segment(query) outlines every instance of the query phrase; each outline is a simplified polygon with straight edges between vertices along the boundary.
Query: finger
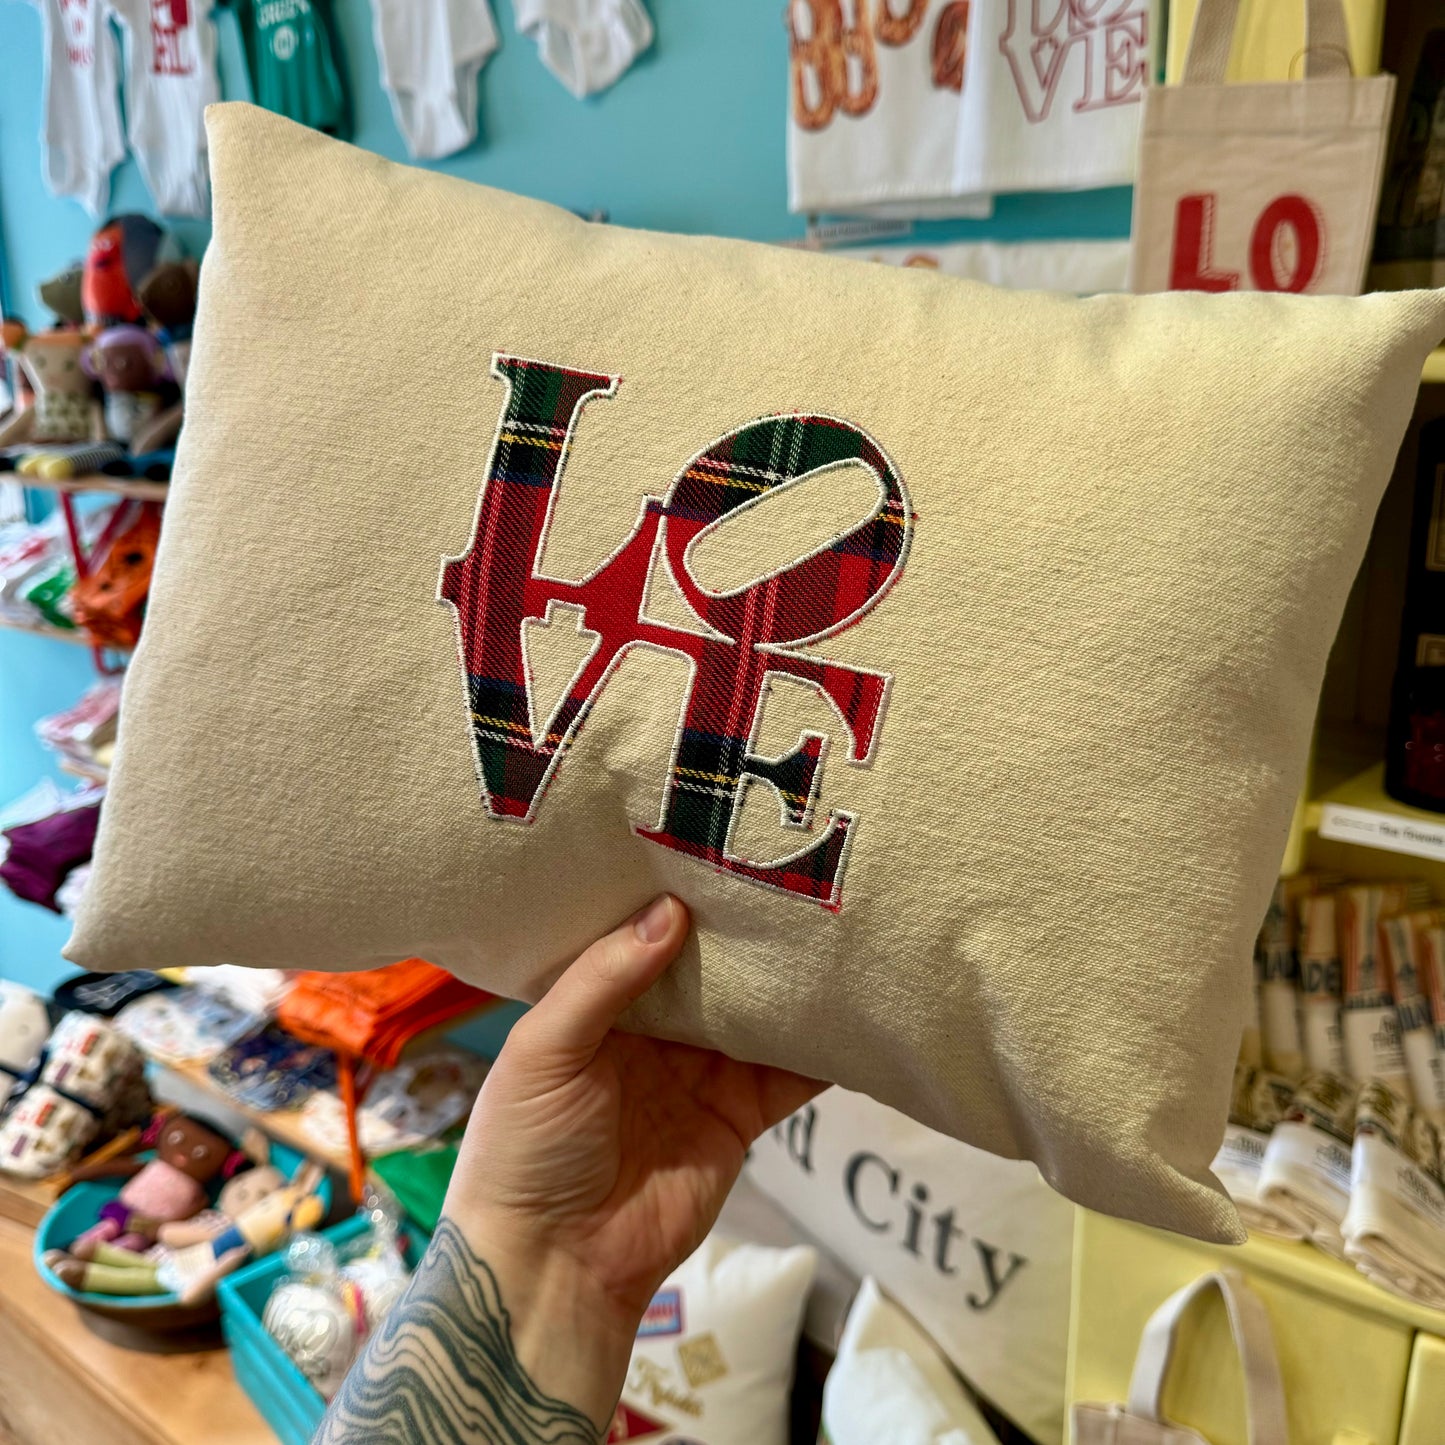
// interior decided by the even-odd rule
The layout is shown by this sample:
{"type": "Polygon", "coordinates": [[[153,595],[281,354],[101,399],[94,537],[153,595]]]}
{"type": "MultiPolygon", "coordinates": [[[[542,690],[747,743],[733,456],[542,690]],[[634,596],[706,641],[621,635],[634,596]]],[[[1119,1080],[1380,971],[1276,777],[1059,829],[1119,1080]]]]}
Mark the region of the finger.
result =
{"type": "Polygon", "coordinates": [[[777,1068],[768,1068],[759,1082],[759,1098],[762,1123],[760,1134],[771,1128],[829,1087],[827,1083],[777,1068]]]}
{"type": "Polygon", "coordinates": [[[690,920],[684,904],[669,895],[662,895],[605,937],[593,944],[566,970],[528,1016],[526,1035],[538,1058],[580,1066],[592,1057],[620,1015],[646,992],[676,958],[687,935],[690,920]]]}

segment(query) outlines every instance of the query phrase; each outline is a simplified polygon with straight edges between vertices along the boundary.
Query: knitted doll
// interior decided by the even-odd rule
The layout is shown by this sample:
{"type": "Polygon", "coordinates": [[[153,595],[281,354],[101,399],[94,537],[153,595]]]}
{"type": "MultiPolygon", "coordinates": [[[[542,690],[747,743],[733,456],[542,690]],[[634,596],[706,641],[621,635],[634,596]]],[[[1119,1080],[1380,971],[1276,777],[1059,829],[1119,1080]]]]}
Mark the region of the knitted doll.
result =
{"type": "Polygon", "coordinates": [[[322,1174],[320,1165],[304,1164],[290,1183],[274,1166],[266,1165],[240,1173],[222,1188],[215,1211],[208,1211],[192,1220],[161,1225],[157,1234],[166,1251],[157,1259],[111,1244],[99,1243],[88,1261],[62,1250],[48,1251],[44,1259],[48,1267],[71,1289],[119,1295],[177,1294],[182,1305],[196,1304],[210,1295],[218,1280],[248,1260],[274,1251],[297,1230],[316,1228],[325,1210],[315,1190],[322,1174]]]}
{"type": "Polygon", "coordinates": [[[136,434],[162,411],[165,399],[162,388],[168,377],[168,367],[160,344],[149,331],[138,325],[125,324],[107,327],[82,355],[82,364],[87,374],[99,381],[105,393],[104,414],[107,433],[112,439],[129,446],[136,434]]]}
{"type": "Polygon", "coordinates": [[[84,324],[85,317],[81,293],[83,276],[83,264],[76,261],[56,274],[37,283],[36,293],[39,300],[56,315],[60,323],[77,328],[84,324]]]}
{"type": "Polygon", "coordinates": [[[101,1207],[99,1220],[71,1243],[69,1254],[88,1261],[99,1245],[110,1244],[139,1253],[151,1247],[162,1224],[188,1219],[207,1205],[207,1186],[224,1173],[230,1175],[244,1165],[247,1157],[222,1136],[193,1118],[174,1114],[161,1122],[157,1138],[150,1129],[140,1143],[155,1150],[155,1157],[147,1162],[124,1157],[74,1170],[75,1180],[122,1177],[128,1180],[115,1200],[101,1207]]]}
{"type": "Polygon", "coordinates": [[[70,443],[103,440],[104,424],[91,379],[82,368],[81,361],[86,342],[81,332],[71,330],[43,332],[31,336],[19,322],[6,321],[4,332],[5,349],[15,358],[35,389],[32,404],[17,409],[0,427],[0,447],[22,443],[70,443]]]}
{"type": "Polygon", "coordinates": [[[142,454],[173,445],[183,420],[184,394],[197,301],[198,263],[192,259],[162,263],[142,280],[137,295],[145,314],[155,327],[157,337],[164,348],[172,379],[181,391],[181,398],[137,428],[131,442],[133,452],[142,454]]]}

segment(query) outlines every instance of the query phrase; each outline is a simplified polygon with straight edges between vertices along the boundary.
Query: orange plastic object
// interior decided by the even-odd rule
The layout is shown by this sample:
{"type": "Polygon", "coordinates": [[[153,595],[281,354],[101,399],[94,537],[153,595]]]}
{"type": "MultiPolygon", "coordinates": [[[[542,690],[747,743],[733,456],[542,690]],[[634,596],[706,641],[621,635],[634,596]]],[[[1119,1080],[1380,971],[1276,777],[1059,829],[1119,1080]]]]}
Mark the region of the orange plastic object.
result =
{"type": "Polygon", "coordinates": [[[103,557],[92,560],[92,571],[76,583],[71,595],[72,615],[96,642],[115,647],[133,647],[139,637],[145,601],[148,594],[160,529],[160,507],[152,503],[141,507],[134,522],[111,542],[103,557]]]}

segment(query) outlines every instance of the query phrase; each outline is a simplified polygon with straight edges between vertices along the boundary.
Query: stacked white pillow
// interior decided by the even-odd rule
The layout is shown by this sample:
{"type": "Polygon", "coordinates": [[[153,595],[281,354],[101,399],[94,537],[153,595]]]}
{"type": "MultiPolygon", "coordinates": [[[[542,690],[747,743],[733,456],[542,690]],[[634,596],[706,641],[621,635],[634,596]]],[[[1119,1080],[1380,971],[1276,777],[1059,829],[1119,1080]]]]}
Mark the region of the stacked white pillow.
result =
{"type": "Polygon", "coordinates": [[[714,1445],[787,1445],[791,1386],[803,1312],[816,1267],[816,1252],[804,1245],[781,1250],[731,1241],[714,1234],[670,1277],[656,1295],[638,1333],[625,1386],[607,1441],[683,1439],[714,1445]]]}
{"type": "Polygon", "coordinates": [[[997,1436],[935,1345],[905,1312],[884,1296],[873,1279],[866,1278],[858,1292],[823,1391],[823,1430],[829,1445],[985,1445],[998,1445],[997,1436]]]}

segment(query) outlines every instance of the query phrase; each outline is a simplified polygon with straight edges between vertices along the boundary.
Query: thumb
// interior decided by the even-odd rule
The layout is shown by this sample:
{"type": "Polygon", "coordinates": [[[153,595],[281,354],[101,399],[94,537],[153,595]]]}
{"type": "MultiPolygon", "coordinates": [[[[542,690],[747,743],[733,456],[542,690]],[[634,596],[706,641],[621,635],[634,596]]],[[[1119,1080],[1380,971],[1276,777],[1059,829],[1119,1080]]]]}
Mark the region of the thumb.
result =
{"type": "Polygon", "coordinates": [[[585,951],[559,978],[523,1022],[529,1050],[535,1050],[534,1061],[580,1069],[588,1063],[620,1015],[652,986],[679,954],[691,922],[682,902],[665,893],[585,951]]]}

